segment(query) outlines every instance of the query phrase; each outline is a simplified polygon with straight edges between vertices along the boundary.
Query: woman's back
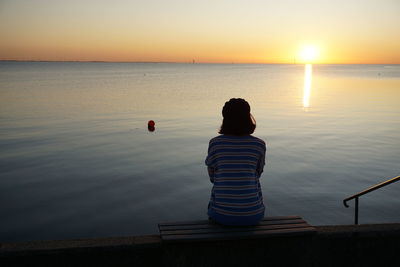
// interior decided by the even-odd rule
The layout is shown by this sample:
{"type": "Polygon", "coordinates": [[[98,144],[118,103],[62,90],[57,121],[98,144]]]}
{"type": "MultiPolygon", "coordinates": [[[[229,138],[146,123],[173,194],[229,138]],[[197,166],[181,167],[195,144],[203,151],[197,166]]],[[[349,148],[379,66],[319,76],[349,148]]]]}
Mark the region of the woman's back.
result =
{"type": "Polygon", "coordinates": [[[241,225],[254,224],[264,217],[264,207],[259,178],[264,168],[266,147],[264,141],[251,135],[243,136],[238,136],[220,135],[210,140],[206,165],[211,169],[210,178],[213,183],[213,187],[209,207],[209,216],[218,222],[225,224],[241,225]]]}

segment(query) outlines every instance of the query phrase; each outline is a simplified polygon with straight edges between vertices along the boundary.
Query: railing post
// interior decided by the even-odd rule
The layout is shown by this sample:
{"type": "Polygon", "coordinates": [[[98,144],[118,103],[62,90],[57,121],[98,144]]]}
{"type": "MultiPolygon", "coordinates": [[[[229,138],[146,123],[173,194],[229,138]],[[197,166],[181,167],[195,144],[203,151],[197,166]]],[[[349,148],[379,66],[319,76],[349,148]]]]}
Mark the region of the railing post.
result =
{"type": "Polygon", "coordinates": [[[355,225],[358,225],[358,220],[359,198],[361,196],[376,190],[382,187],[398,181],[400,181],[400,176],[396,176],[398,177],[393,178],[381,183],[367,189],[354,195],[347,198],[343,200],[343,203],[346,208],[347,208],[350,206],[346,203],[349,201],[353,199],[355,199],[355,225]]]}
{"type": "Polygon", "coordinates": [[[355,225],[358,225],[358,210],[359,200],[357,196],[355,199],[355,225]]]}

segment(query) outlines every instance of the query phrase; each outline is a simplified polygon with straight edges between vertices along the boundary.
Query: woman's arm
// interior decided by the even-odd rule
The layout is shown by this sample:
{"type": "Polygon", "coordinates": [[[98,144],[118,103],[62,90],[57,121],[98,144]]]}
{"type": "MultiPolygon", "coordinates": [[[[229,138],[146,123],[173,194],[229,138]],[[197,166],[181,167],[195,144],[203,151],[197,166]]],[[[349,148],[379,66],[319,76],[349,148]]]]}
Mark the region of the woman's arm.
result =
{"type": "Polygon", "coordinates": [[[208,172],[211,184],[212,183],[214,183],[214,168],[210,167],[206,168],[208,169],[208,172]]]}
{"type": "Polygon", "coordinates": [[[256,170],[257,174],[257,178],[261,178],[260,177],[263,172],[263,171],[265,164],[266,151],[266,147],[264,147],[264,152],[261,156],[257,164],[257,168],[256,170]]]}
{"type": "Polygon", "coordinates": [[[205,162],[205,163],[207,167],[208,173],[210,180],[211,183],[214,183],[214,178],[215,172],[214,163],[213,163],[211,158],[210,157],[211,144],[211,139],[209,144],[207,156],[205,162]]]}

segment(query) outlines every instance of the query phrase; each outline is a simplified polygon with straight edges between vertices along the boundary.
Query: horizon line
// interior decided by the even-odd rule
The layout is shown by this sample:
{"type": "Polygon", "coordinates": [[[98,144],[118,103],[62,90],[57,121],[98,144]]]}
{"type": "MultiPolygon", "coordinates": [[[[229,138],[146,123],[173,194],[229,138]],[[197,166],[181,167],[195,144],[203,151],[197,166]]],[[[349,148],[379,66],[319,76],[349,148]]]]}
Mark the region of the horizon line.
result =
{"type": "Polygon", "coordinates": [[[279,65],[277,64],[286,65],[302,65],[306,64],[321,65],[399,65],[400,63],[323,63],[303,62],[293,63],[285,62],[287,63],[281,62],[206,62],[178,61],[125,61],[91,60],[40,60],[18,59],[0,59],[0,62],[54,62],[88,63],[151,63],[180,64],[188,64],[192,65],[199,64],[248,64],[261,65],[274,64],[279,65]]]}

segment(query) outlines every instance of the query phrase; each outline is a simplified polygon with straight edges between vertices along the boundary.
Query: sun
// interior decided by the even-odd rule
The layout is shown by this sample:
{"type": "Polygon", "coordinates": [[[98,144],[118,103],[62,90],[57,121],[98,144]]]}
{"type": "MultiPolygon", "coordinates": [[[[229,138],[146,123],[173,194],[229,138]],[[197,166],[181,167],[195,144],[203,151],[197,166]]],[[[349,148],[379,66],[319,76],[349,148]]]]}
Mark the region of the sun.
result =
{"type": "Polygon", "coordinates": [[[317,46],[313,45],[306,45],[302,47],[299,52],[299,59],[304,62],[307,63],[311,63],[318,59],[319,53],[319,49],[317,46]]]}

